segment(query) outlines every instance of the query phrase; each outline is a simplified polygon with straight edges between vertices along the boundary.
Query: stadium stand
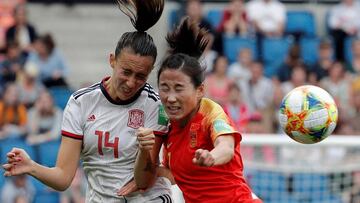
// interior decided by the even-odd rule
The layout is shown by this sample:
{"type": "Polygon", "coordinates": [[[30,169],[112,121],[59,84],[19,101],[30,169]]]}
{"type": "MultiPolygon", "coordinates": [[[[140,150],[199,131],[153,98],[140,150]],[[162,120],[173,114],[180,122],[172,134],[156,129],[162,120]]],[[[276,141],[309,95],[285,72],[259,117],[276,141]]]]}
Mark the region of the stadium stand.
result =
{"type": "Polygon", "coordinates": [[[242,48],[249,48],[252,52],[254,60],[255,59],[256,59],[259,57],[256,55],[257,51],[256,40],[252,38],[240,37],[226,37],[226,35],[223,39],[224,53],[227,57],[230,63],[236,62],[238,54],[242,48]]]}
{"type": "Polygon", "coordinates": [[[298,10],[294,11],[287,11],[286,15],[287,19],[285,27],[285,33],[303,36],[310,37],[315,37],[316,35],[316,25],[314,15],[309,11],[305,11],[298,10]]]}

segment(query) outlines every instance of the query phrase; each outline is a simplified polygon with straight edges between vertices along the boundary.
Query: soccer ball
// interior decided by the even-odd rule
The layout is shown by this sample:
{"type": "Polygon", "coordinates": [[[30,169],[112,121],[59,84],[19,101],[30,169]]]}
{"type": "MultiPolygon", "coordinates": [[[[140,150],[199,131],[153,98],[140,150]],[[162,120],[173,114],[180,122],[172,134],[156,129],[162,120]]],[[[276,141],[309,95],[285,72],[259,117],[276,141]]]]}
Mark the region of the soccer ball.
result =
{"type": "Polygon", "coordinates": [[[293,89],[284,97],[281,103],[279,113],[279,121],[280,125],[286,134],[295,141],[305,144],[311,144],[319,142],[326,138],[326,137],[332,133],[336,126],[338,115],[337,107],[333,99],[328,92],[319,87],[310,85],[304,85],[293,89]]]}

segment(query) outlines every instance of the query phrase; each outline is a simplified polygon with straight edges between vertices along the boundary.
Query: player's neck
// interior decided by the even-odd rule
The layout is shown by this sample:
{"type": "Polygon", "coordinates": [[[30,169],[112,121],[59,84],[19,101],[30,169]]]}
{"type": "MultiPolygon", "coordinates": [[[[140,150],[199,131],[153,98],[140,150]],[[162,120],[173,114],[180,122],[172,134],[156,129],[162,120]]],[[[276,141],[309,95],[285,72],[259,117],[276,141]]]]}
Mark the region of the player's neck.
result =
{"type": "Polygon", "coordinates": [[[104,86],[107,92],[111,98],[115,101],[119,100],[118,99],[118,97],[117,97],[115,89],[114,89],[112,84],[111,83],[112,79],[111,81],[111,76],[108,80],[104,81],[104,86]]]}

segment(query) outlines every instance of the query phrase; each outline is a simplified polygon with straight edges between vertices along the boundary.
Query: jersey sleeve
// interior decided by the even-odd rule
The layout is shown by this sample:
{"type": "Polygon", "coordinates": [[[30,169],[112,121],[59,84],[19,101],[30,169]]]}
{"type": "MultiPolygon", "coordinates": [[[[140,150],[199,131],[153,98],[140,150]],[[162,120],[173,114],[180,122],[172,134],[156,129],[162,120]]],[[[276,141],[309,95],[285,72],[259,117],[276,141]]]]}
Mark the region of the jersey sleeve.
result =
{"type": "Polygon", "coordinates": [[[63,137],[64,136],[80,140],[84,139],[83,138],[82,121],[81,123],[83,113],[81,113],[81,109],[80,102],[76,100],[75,100],[73,96],[71,96],[64,111],[63,118],[61,133],[63,137]]]}
{"type": "Polygon", "coordinates": [[[228,134],[232,134],[234,137],[236,142],[240,142],[241,138],[241,137],[240,133],[236,130],[235,129],[234,125],[220,106],[215,106],[215,104],[212,108],[212,109],[208,115],[207,114],[208,117],[207,121],[209,125],[210,129],[210,135],[213,142],[215,142],[216,138],[222,135],[228,134]]]}
{"type": "Polygon", "coordinates": [[[163,106],[159,100],[158,102],[154,103],[154,104],[153,108],[150,108],[145,127],[153,129],[154,133],[156,136],[160,136],[162,137],[166,135],[168,131],[168,118],[163,107],[163,106]]]}

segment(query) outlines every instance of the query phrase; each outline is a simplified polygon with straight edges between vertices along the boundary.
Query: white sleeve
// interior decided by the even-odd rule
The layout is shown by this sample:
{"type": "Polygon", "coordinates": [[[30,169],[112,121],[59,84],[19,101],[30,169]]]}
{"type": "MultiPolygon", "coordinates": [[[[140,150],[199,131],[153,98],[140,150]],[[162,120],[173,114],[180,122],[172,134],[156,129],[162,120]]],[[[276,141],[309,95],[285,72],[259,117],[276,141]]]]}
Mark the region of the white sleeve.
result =
{"type": "Polygon", "coordinates": [[[155,103],[154,104],[153,108],[149,108],[148,116],[147,116],[145,125],[146,128],[150,128],[153,129],[155,135],[160,136],[164,136],[168,131],[168,118],[162,105],[160,101],[159,101],[155,103]]]}
{"type": "Polygon", "coordinates": [[[61,132],[63,136],[69,137],[82,140],[83,139],[82,118],[83,113],[81,113],[81,109],[80,102],[76,100],[75,100],[73,96],[71,96],[64,111],[63,118],[62,126],[62,130],[61,132]]]}

